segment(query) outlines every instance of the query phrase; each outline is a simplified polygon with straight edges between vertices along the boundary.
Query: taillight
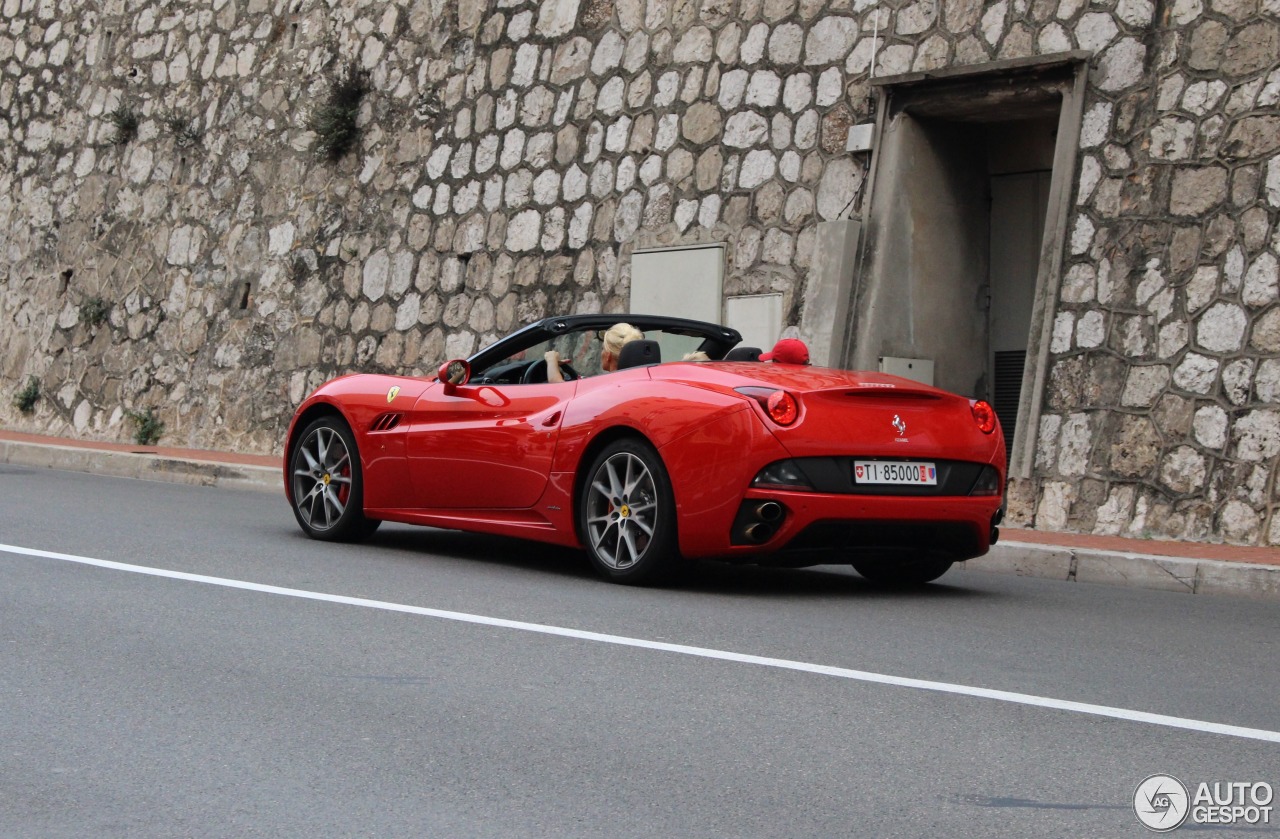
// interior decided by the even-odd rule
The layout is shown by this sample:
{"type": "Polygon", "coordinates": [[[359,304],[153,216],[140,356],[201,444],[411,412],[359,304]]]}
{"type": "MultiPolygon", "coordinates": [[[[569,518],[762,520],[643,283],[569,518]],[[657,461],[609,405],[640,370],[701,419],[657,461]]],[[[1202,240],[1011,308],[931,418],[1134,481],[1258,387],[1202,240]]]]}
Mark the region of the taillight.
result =
{"type": "Polygon", "coordinates": [[[971,408],[974,420],[983,433],[990,434],[994,431],[997,423],[995,411],[989,403],[983,400],[978,400],[972,404],[971,408]]]}
{"type": "Polygon", "coordinates": [[[755,399],[761,406],[772,421],[782,426],[788,426],[792,424],[798,419],[799,411],[799,404],[797,399],[787,391],[770,388],[750,386],[736,388],[737,392],[755,399]]]}
{"type": "Polygon", "coordinates": [[[795,422],[798,416],[798,405],[796,399],[789,393],[785,391],[777,391],[768,398],[766,406],[767,412],[772,419],[780,425],[787,426],[795,422]]]}

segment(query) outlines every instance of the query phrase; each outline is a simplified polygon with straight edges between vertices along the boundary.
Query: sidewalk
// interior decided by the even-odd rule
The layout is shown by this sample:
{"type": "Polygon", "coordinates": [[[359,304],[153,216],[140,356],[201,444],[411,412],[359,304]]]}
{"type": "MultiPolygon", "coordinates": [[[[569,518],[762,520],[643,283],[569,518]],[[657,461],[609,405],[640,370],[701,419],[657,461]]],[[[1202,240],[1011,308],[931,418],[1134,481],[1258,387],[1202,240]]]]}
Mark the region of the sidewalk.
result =
{"type": "MultiPolygon", "coordinates": [[[[1187,593],[1236,594],[1280,601],[1280,549],[1175,541],[1133,539],[1002,527],[1000,539],[988,555],[956,566],[959,572],[999,572],[1077,582],[1129,586],[1187,593]]],[[[59,469],[186,484],[256,490],[283,494],[283,469],[279,457],[161,446],[157,447],[66,439],[0,430],[0,464],[59,469]]]]}

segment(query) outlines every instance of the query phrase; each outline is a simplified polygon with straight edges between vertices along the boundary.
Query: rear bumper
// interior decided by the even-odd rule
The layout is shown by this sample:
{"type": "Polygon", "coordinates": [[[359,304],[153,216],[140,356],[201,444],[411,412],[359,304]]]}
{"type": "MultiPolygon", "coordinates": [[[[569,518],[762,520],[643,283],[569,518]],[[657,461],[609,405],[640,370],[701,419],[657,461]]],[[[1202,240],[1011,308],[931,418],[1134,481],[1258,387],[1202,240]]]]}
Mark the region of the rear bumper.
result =
{"type": "MultiPolygon", "coordinates": [[[[798,455],[788,450],[753,411],[743,410],[707,424],[661,448],[678,504],[678,533],[680,549],[685,556],[768,563],[809,564],[850,561],[858,555],[879,555],[889,552],[932,553],[962,559],[985,555],[991,544],[995,513],[1003,503],[1000,495],[969,495],[981,470],[988,466],[996,468],[1003,486],[1003,449],[995,439],[981,457],[942,456],[942,451],[912,450],[908,459],[933,461],[939,468],[938,486],[871,489],[854,484],[852,459],[859,449],[851,441],[821,454],[813,452],[798,455]],[[767,464],[786,459],[802,466],[814,490],[751,488],[751,481],[767,464]],[[771,511],[757,519],[760,526],[749,535],[743,532],[754,508],[771,501],[783,507],[780,516],[771,511]]],[[[877,451],[867,450],[866,457],[880,457],[877,451]]]]}
{"type": "Polygon", "coordinates": [[[855,496],[840,494],[750,490],[725,536],[725,549],[718,554],[723,558],[754,562],[803,565],[837,562],[846,563],[861,557],[899,555],[922,555],[945,556],[957,561],[983,555],[989,550],[1002,498],[997,496],[951,497],[855,496]],[[777,502],[783,509],[782,515],[750,531],[760,505],[768,501],[777,502]]]}

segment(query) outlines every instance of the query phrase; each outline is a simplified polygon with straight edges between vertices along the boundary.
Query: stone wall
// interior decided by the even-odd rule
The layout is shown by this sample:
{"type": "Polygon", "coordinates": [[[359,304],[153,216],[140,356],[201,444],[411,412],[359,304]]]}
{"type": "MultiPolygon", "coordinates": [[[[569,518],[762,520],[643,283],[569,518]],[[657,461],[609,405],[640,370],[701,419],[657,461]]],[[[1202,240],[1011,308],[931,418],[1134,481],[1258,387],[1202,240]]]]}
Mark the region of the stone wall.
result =
{"type": "Polygon", "coordinates": [[[1092,50],[1109,43],[1098,59],[1082,133],[1075,213],[1069,224],[1059,309],[1054,323],[1045,413],[1040,421],[1034,483],[1020,488],[1036,506],[1036,526],[1110,534],[1280,544],[1280,516],[1274,516],[1280,431],[1280,310],[1277,304],[1280,198],[1280,3],[1175,1],[1167,4],[1119,3],[1112,15],[1091,5],[1076,24],[1077,43],[1092,50]]]}
{"type": "Polygon", "coordinates": [[[1034,479],[1015,486],[1014,507],[1026,522],[1108,533],[1280,544],[1275,474],[1280,447],[1280,309],[1277,305],[1280,197],[1280,0],[928,0],[874,3],[869,0],[288,0],[0,0],[0,328],[9,350],[0,368],[0,425],[110,440],[130,435],[126,410],[156,409],[170,443],[276,452],[293,407],[318,383],[345,370],[427,371],[541,315],[570,311],[626,311],[632,249],[659,244],[727,242],[726,294],[782,291],[789,323],[798,323],[818,223],[852,213],[866,181],[865,159],[843,151],[848,126],[874,118],[869,77],[1084,49],[1095,53],[1034,479]],[[336,81],[354,69],[366,83],[357,148],[335,162],[315,153],[311,120],[336,81]],[[34,376],[44,396],[23,415],[9,398],[34,376]]]}

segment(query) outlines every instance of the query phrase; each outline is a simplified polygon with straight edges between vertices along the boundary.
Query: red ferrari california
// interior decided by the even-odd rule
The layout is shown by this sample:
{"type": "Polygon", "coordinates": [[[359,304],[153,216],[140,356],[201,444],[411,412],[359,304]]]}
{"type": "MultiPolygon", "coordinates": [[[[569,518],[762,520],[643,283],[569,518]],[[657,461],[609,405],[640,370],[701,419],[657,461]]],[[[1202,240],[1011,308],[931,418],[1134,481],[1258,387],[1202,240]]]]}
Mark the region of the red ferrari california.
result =
{"type": "Polygon", "coordinates": [[[638,314],[547,317],[462,360],[447,361],[431,379],[358,373],[329,381],[304,401],[291,422],[285,449],[285,490],[305,534],[321,540],[359,540],[387,521],[522,537],[586,550],[594,567],[608,579],[631,584],[655,580],[693,558],[794,566],[847,562],[872,582],[901,585],[926,583],[940,577],[954,562],[983,555],[997,539],[1005,484],[1005,445],[992,406],[892,375],[760,362],[758,349],[739,347],[740,333],[716,324],[638,314]],[[612,373],[601,367],[603,332],[623,318],[646,336],[623,345],[612,373]],[[558,351],[562,381],[549,381],[546,352],[558,351]],[[711,361],[681,361],[686,354],[701,350],[711,361]]]}

